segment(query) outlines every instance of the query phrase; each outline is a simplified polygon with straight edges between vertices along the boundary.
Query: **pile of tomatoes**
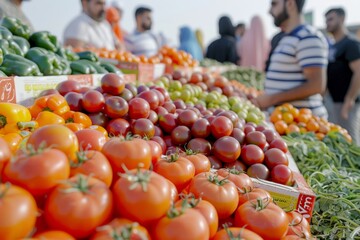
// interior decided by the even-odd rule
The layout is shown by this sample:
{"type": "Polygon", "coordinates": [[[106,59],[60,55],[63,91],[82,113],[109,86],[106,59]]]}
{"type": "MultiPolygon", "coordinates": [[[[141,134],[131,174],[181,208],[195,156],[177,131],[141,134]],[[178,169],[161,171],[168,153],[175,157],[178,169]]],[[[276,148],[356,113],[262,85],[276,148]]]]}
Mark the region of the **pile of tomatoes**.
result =
{"type": "MultiPolygon", "coordinates": [[[[303,237],[308,239],[310,235],[309,224],[301,215],[295,212],[287,213],[272,202],[272,197],[264,190],[255,188],[249,176],[268,179],[284,184],[292,185],[291,171],[287,172],[286,144],[271,130],[244,121],[230,111],[214,110],[187,105],[181,100],[171,101],[168,92],[161,87],[127,84],[116,74],[105,74],[101,81],[101,86],[96,89],[81,87],[77,81],[64,81],[54,89],[43,92],[29,108],[21,107],[4,124],[11,124],[11,132],[1,131],[0,144],[0,233],[1,239],[20,239],[32,235],[33,239],[232,239],[292,239],[303,237]],[[14,116],[21,113],[24,120],[18,121],[14,116]],[[15,135],[20,137],[20,141],[11,141],[15,135]]],[[[15,105],[8,107],[14,109],[15,105]]]]}

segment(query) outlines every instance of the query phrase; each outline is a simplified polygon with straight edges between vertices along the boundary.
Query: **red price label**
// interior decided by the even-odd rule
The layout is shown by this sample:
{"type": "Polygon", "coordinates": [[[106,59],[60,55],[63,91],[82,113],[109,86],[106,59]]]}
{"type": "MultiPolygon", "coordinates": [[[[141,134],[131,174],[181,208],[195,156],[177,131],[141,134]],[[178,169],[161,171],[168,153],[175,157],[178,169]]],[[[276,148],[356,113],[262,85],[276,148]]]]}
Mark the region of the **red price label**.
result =
{"type": "Polygon", "coordinates": [[[0,102],[7,102],[16,103],[16,98],[15,85],[14,78],[0,78],[0,102]]]}

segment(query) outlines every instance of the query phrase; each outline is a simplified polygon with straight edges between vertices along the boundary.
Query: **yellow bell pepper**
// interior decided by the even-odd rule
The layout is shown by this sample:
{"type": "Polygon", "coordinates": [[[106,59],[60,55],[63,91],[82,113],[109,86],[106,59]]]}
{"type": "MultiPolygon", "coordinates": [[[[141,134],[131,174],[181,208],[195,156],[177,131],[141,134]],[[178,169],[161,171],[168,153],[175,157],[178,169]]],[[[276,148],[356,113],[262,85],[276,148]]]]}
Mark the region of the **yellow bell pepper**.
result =
{"type": "Polygon", "coordinates": [[[22,130],[26,128],[32,128],[32,125],[25,124],[25,122],[30,122],[32,117],[31,116],[30,111],[25,107],[21,105],[12,103],[2,103],[1,101],[0,106],[0,134],[4,134],[19,130],[22,130]],[[24,128],[22,129],[19,128],[24,128]]]}

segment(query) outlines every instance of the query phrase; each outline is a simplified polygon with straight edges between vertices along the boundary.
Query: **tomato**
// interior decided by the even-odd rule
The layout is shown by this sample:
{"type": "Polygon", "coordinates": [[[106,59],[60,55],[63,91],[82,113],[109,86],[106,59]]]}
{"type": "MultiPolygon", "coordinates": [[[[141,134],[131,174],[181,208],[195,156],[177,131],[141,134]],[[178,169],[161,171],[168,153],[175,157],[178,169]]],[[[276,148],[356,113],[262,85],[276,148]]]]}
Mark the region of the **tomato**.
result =
{"type": "Polygon", "coordinates": [[[168,183],[170,188],[171,198],[172,203],[176,202],[179,198],[179,195],[176,187],[170,180],[166,179],[168,183]]]}
{"type": "Polygon", "coordinates": [[[79,148],[82,150],[92,150],[101,151],[101,150],[107,139],[103,133],[97,130],[88,128],[90,129],[85,129],[77,131],[75,133],[79,143],[79,148]]]}
{"type": "Polygon", "coordinates": [[[31,145],[36,150],[45,146],[54,148],[60,150],[66,154],[72,160],[75,156],[76,151],[78,151],[79,146],[77,138],[75,134],[71,130],[64,126],[60,125],[48,125],[39,128],[34,131],[29,137],[27,142],[27,146],[31,145]]]}
{"type": "Polygon", "coordinates": [[[253,131],[255,132],[251,132],[247,134],[246,135],[246,143],[249,144],[253,144],[258,146],[262,149],[264,149],[265,146],[267,142],[266,143],[266,138],[265,134],[259,131],[253,131]]]}
{"type": "Polygon", "coordinates": [[[177,188],[178,192],[181,192],[191,181],[195,174],[195,168],[192,162],[186,158],[178,155],[179,154],[172,154],[158,161],[156,165],[154,165],[153,171],[163,176],[172,182],[177,188]]]}
{"type": "Polygon", "coordinates": [[[198,211],[190,208],[187,208],[174,215],[169,214],[159,220],[155,226],[154,231],[154,239],[169,240],[180,240],[184,239],[184,233],[187,239],[208,240],[209,238],[209,228],[207,224],[206,220],[202,214],[198,211]]]}
{"type": "Polygon", "coordinates": [[[277,138],[277,136],[275,132],[276,131],[274,131],[270,129],[266,129],[261,132],[265,135],[267,143],[270,144],[273,140],[277,138]]]}
{"type": "Polygon", "coordinates": [[[249,190],[254,188],[252,187],[254,187],[250,177],[246,174],[242,172],[235,169],[227,169],[223,168],[218,170],[217,169],[217,174],[222,177],[226,178],[234,183],[236,187],[242,190],[249,190]]]}
{"type": "Polygon", "coordinates": [[[112,169],[109,162],[105,156],[101,152],[94,150],[86,150],[88,151],[78,152],[76,160],[71,162],[71,169],[70,176],[74,176],[78,174],[82,174],[96,178],[102,181],[109,187],[111,186],[113,174],[112,169]]]}
{"type": "Polygon", "coordinates": [[[189,188],[189,192],[193,193],[197,198],[201,197],[203,199],[208,201],[213,204],[217,211],[219,218],[221,219],[229,217],[236,209],[238,204],[239,198],[236,186],[233,183],[222,177],[211,173],[200,173],[193,178],[190,184],[189,188]]]}
{"type": "Polygon", "coordinates": [[[88,117],[89,116],[91,120],[93,125],[98,125],[104,127],[106,126],[109,120],[109,118],[102,112],[98,112],[94,113],[88,113],[88,117]]]}
{"type": "Polygon", "coordinates": [[[150,109],[150,113],[147,119],[149,120],[154,124],[156,124],[158,121],[158,115],[155,111],[151,110],[150,109]]]}
{"type": "Polygon", "coordinates": [[[7,142],[1,137],[0,138],[0,175],[1,173],[3,168],[7,161],[8,162],[10,160],[11,154],[10,148],[7,142]]]}
{"type": "Polygon", "coordinates": [[[183,112],[179,114],[178,119],[178,123],[179,125],[183,125],[189,128],[192,128],[193,125],[199,117],[198,116],[193,110],[184,110],[183,112]]]}
{"type": "Polygon", "coordinates": [[[83,95],[82,104],[83,108],[88,112],[93,113],[99,112],[104,108],[105,104],[105,99],[103,95],[99,92],[95,90],[89,90],[83,95]]]}
{"type": "Polygon", "coordinates": [[[165,154],[167,150],[167,147],[165,142],[163,138],[159,136],[155,136],[151,138],[151,140],[156,142],[160,145],[162,150],[162,154],[165,154]]]}
{"type": "Polygon", "coordinates": [[[193,138],[188,142],[186,146],[187,148],[192,150],[193,152],[197,152],[203,154],[207,156],[208,155],[211,153],[211,146],[210,142],[205,139],[201,138],[193,138]]]}
{"type": "Polygon", "coordinates": [[[149,145],[151,149],[152,160],[151,161],[153,166],[161,159],[162,153],[163,152],[162,149],[161,145],[157,142],[152,140],[148,140],[147,142],[149,145]]]}
{"type": "Polygon", "coordinates": [[[203,81],[203,78],[202,73],[196,72],[195,72],[191,74],[189,81],[189,83],[191,83],[195,84],[203,81]]]}
{"type": "Polygon", "coordinates": [[[136,96],[138,92],[137,88],[134,83],[126,83],[125,86],[126,89],[130,90],[134,97],[135,96],[136,96]]]}
{"type": "Polygon", "coordinates": [[[246,145],[242,147],[241,152],[241,158],[244,163],[249,166],[254,164],[257,163],[262,163],[264,159],[264,155],[263,151],[260,147],[256,145],[250,144],[251,145],[246,145]]]}
{"type": "Polygon", "coordinates": [[[155,129],[154,125],[149,119],[141,118],[140,119],[134,120],[134,122],[131,126],[132,133],[141,137],[145,137],[145,136],[149,138],[153,137],[155,133],[155,129]]]}
{"type": "Polygon", "coordinates": [[[245,135],[246,135],[250,133],[251,132],[252,132],[256,131],[255,127],[251,125],[250,126],[248,122],[244,127],[244,130],[243,128],[245,135]]]}
{"type": "Polygon", "coordinates": [[[237,125],[237,124],[239,120],[239,119],[238,115],[234,112],[229,110],[230,111],[225,111],[218,114],[216,115],[219,116],[224,116],[230,119],[233,124],[233,126],[237,125]]]}
{"type": "Polygon", "coordinates": [[[211,164],[211,168],[216,169],[220,169],[223,165],[222,161],[217,158],[218,157],[212,156],[208,156],[209,161],[210,159],[211,164]]]}
{"type": "Polygon", "coordinates": [[[101,79],[101,88],[104,93],[108,93],[114,95],[118,95],[122,93],[125,87],[125,84],[124,77],[116,74],[114,73],[106,73],[101,79]]]}
{"type": "Polygon", "coordinates": [[[213,121],[210,124],[211,131],[212,135],[216,138],[219,138],[224,136],[228,136],[232,133],[233,129],[233,125],[230,119],[224,116],[217,116],[219,117],[215,117],[213,121]]]}
{"type": "Polygon", "coordinates": [[[270,173],[271,177],[271,180],[277,183],[292,186],[293,184],[293,174],[291,170],[288,166],[284,165],[277,165],[272,169],[270,173]]]}
{"type": "Polygon", "coordinates": [[[296,235],[287,235],[283,237],[282,236],[281,240],[304,240],[313,239],[311,238],[304,238],[300,236],[296,235]]]}
{"type": "Polygon", "coordinates": [[[224,168],[228,168],[230,169],[234,168],[239,171],[241,172],[245,172],[247,168],[247,167],[244,163],[239,160],[229,163],[224,163],[224,168]]]}
{"type": "Polygon", "coordinates": [[[24,188],[35,196],[41,196],[51,191],[59,182],[68,178],[70,173],[70,165],[66,155],[58,149],[46,149],[45,150],[34,152],[29,151],[28,153],[21,154],[12,161],[7,164],[4,170],[4,180],[15,184],[24,188]]]}
{"type": "Polygon", "coordinates": [[[204,155],[200,153],[197,153],[191,150],[187,150],[185,155],[183,156],[192,162],[195,168],[195,175],[196,175],[202,172],[209,172],[211,168],[211,163],[208,158],[204,155]]]}
{"type": "Polygon", "coordinates": [[[288,166],[289,163],[287,157],[284,152],[277,148],[271,148],[273,149],[268,149],[265,153],[264,162],[266,165],[270,170],[274,168],[276,166],[281,164],[284,165],[288,166]]]}
{"type": "Polygon", "coordinates": [[[151,148],[145,140],[135,138],[131,140],[124,140],[120,138],[111,138],[103,147],[102,152],[108,159],[112,167],[114,174],[116,174],[119,172],[124,172],[124,165],[128,170],[135,169],[141,167],[146,169],[150,168],[152,157],[151,148]]]}
{"type": "Polygon", "coordinates": [[[256,200],[254,199],[260,198],[266,201],[271,201],[272,199],[269,193],[266,191],[262,189],[258,188],[253,188],[249,189],[239,189],[239,206],[240,206],[246,202],[252,200],[256,200]]]}
{"type": "Polygon", "coordinates": [[[163,106],[169,113],[175,113],[176,108],[175,104],[171,101],[168,101],[164,103],[163,106]]]}
{"type": "Polygon", "coordinates": [[[191,132],[194,137],[201,138],[205,138],[209,136],[211,132],[210,124],[208,120],[204,118],[202,118],[197,120],[196,120],[192,126],[191,131],[191,132]]]}
{"type": "Polygon", "coordinates": [[[179,145],[183,145],[187,143],[191,138],[191,133],[189,128],[185,126],[176,126],[171,133],[171,139],[172,143],[176,146],[179,145]]]}
{"type": "Polygon", "coordinates": [[[106,128],[107,132],[108,130],[109,136],[126,136],[130,130],[130,125],[128,121],[124,119],[120,118],[119,118],[111,120],[107,125],[106,128]]]}
{"type": "Polygon", "coordinates": [[[79,93],[73,92],[68,92],[64,97],[69,106],[71,111],[82,111],[83,109],[82,105],[82,101],[83,95],[79,93]]]}
{"type": "Polygon", "coordinates": [[[285,141],[281,139],[275,139],[270,143],[269,148],[269,149],[273,148],[277,148],[284,152],[285,153],[289,152],[288,151],[288,149],[287,145],[285,141]]]}
{"type": "Polygon", "coordinates": [[[151,89],[151,91],[156,93],[158,97],[159,101],[159,106],[162,106],[163,105],[165,101],[165,97],[163,93],[160,91],[158,90],[160,89],[155,87],[154,89],[151,89]]]}
{"type": "Polygon", "coordinates": [[[238,128],[234,128],[233,131],[230,136],[236,139],[241,144],[243,144],[245,139],[245,135],[244,131],[238,128]]]}
{"type": "Polygon", "coordinates": [[[99,227],[96,232],[91,238],[91,240],[110,240],[120,238],[118,239],[141,240],[149,240],[151,239],[149,234],[146,228],[140,225],[136,222],[123,218],[116,218],[106,225],[99,227]]]}
{"type": "Polygon", "coordinates": [[[159,116],[159,125],[163,131],[167,133],[171,133],[176,126],[177,126],[176,117],[174,114],[170,114],[170,113],[168,114],[164,114],[166,115],[159,116]]]}
{"type": "Polygon", "coordinates": [[[234,227],[230,227],[228,228],[223,229],[219,231],[218,231],[212,240],[230,240],[234,239],[247,240],[262,240],[264,239],[254,232],[244,228],[234,227]]]}
{"type": "Polygon", "coordinates": [[[236,210],[235,215],[235,226],[240,227],[244,227],[255,232],[265,239],[273,240],[277,240],[285,236],[288,230],[288,226],[289,222],[286,214],[280,207],[273,203],[268,201],[266,202],[261,199],[257,199],[256,201],[250,201],[242,205],[236,210]]]}
{"type": "Polygon", "coordinates": [[[0,184],[0,235],[2,240],[10,240],[24,238],[28,236],[34,228],[37,214],[37,208],[35,200],[31,194],[22,188],[8,183],[6,184],[0,184]]]}
{"type": "Polygon", "coordinates": [[[56,90],[63,96],[70,92],[74,92],[78,93],[81,87],[81,86],[80,82],[73,80],[68,80],[61,82],[56,86],[56,90]]]}
{"type": "Polygon", "coordinates": [[[229,136],[225,136],[216,140],[213,146],[213,153],[216,157],[224,162],[233,162],[237,160],[241,153],[241,148],[239,142],[234,138],[229,136]]]}
{"type": "Polygon", "coordinates": [[[141,224],[148,224],[164,216],[171,205],[171,197],[170,186],[164,177],[154,172],[143,169],[130,170],[121,176],[114,185],[113,190],[115,201],[117,208],[117,212],[122,216],[138,222],[141,224]]]}
{"type": "Polygon", "coordinates": [[[159,98],[157,93],[151,90],[147,90],[142,92],[137,95],[137,98],[141,98],[147,101],[149,105],[151,110],[155,110],[159,105],[159,98]]]}
{"type": "Polygon", "coordinates": [[[269,170],[265,165],[260,163],[257,163],[252,165],[247,169],[247,173],[250,177],[257,178],[267,180],[270,178],[270,174],[269,170]]]}
{"type": "Polygon", "coordinates": [[[121,97],[117,96],[109,96],[105,101],[104,112],[108,117],[113,118],[120,118],[126,115],[128,112],[129,107],[127,101],[121,97]]]}
{"type": "Polygon", "coordinates": [[[128,102],[129,108],[128,113],[130,118],[133,119],[146,118],[149,116],[150,112],[150,106],[148,102],[142,98],[136,97],[132,99],[128,102]]]}
{"type": "Polygon", "coordinates": [[[59,240],[74,240],[76,239],[69,234],[63,231],[51,230],[50,231],[46,231],[39,233],[38,233],[33,237],[40,240],[50,240],[54,239],[59,240]]]}
{"type": "Polygon", "coordinates": [[[218,229],[218,223],[219,221],[217,212],[214,206],[209,202],[205,200],[185,197],[187,198],[180,200],[175,203],[175,207],[180,207],[184,206],[192,208],[200,212],[206,220],[209,227],[209,231],[210,237],[211,238],[215,235],[218,229]]]}
{"type": "Polygon", "coordinates": [[[310,239],[311,236],[310,225],[309,223],[300,213],[293,211],[285,213],[287,215],[289,222],[289,226],[288,230],[287,235],[303,235],[304,238],[309,239],[310,239]]]}
{"type": "Polygon", "coordinates": [[[44,210],[45,216],[47,223],[51,228],[64,231],[70,234],[76,238],[83,238],[87,237],[94,232],[97,227],[109,220],[111,216],[113,208],[113,201],[112,194],[105,183],[95,178],[82,175],[78,175],[71,178],[66,182],[60,183],[50,194],[46,202],[44,210]]]}

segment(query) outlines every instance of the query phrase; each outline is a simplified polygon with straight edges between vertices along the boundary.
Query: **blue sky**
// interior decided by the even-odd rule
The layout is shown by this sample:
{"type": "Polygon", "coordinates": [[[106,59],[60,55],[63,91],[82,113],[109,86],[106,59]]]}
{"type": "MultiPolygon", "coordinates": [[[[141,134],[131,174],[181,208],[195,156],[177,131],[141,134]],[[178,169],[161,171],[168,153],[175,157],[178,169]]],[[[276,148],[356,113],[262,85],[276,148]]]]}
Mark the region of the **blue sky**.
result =
{"type": "MultiPolygon", "coordinates": [[[[268,12],[270,0],[176,0],[119,0],[125,5],[125,13],[122,24],[123,28],[128,31],[133,31],[134,27],[134,11],[137,6],[144,5],[151,7],[153,10],[153,29],[157,32],[163,32],[175,46],[178,42],[179,27],[183,25],[188,25],[194,29],[199,28],[203,30],[205,38],[205,42],[208,43],[217,37],[217,22],[220,15],[225,14],[229,15],[232,19],[234,24],[241,22],[249,23],[252,16],[256,14],[261,16],[265,24],[267,36],[271,37],[277,30],[273,25],[272,19],[268,12]]],[[[24,2],[23,10],[33,24],[36,30],[46,30],[50,31],[56,35],[62,40],[63,31],[70,20],[80,13],[81,9],[80,0],[33,0],[24,2]]],[[[360,24],[360,0],[307,0],[305,7],[305,11],[314,10],[314,25],[318,27],[324,27],[324,21],[323,15],[325,11],[331,7],[338,6],[344,7],[347,12],[347,24],[360,24]]],[[[109,3],[113,0],[108,0],[109,3]]]]}

